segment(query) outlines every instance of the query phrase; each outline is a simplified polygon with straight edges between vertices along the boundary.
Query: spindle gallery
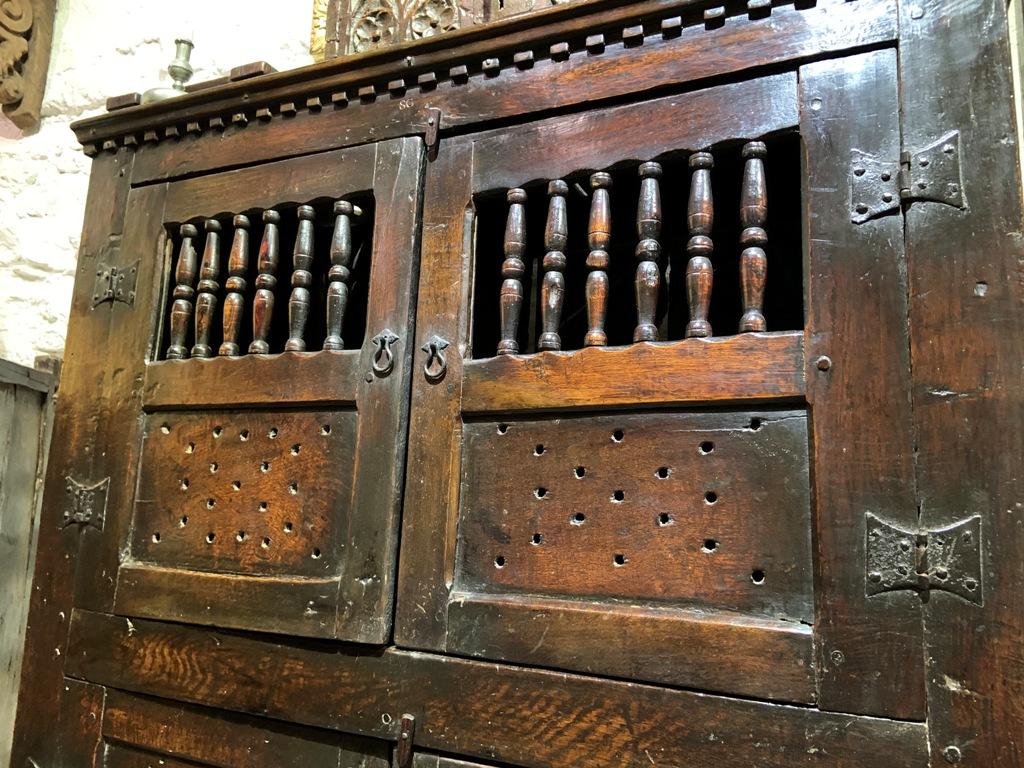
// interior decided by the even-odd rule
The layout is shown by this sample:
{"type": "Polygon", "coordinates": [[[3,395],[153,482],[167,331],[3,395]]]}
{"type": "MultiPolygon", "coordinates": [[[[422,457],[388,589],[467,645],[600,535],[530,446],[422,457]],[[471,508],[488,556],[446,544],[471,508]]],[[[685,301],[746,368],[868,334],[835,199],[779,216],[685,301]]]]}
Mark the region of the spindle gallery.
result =
{"type": "MultiPolygon", "coordinates": [[[[256,62],[207,83],[187,83],[189,41],[175,44],[174,87],[122,98],[73,126],[93,163],[43,500],[31,522],[39,538],[11,765],[46,767],[625,768],[1024,768],[1024,571],[1022,205],[1012,30],[1024,29],[1016,0],[623,1],[322,0],[326,47],[359,52],[287,72],[256,62]]],[[[237,23],[260,25],[261,3],[252,3],[237,23]]],[[[278,3],[274,24],[298,12],[278,3]]]]}

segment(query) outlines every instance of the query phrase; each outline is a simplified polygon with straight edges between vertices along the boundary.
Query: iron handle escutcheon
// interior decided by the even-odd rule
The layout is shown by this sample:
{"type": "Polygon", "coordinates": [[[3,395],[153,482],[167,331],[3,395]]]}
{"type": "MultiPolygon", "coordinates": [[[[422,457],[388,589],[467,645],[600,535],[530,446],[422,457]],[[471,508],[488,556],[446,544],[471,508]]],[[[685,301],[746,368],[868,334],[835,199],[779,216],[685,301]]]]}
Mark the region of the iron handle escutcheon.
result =
{"type": "Polygon", "coordinates": [[[433,383],[440,381],[445,377],[447,370],[447,362],[444,350],[448,348],[451,344],[446,340],[436,335],[430,338],[420,349],[428,354],[423,366],[423,371],[426,379],[433,383]]]}
{"type": "Polygon", "coordinates": [[[384,377],[390,374],[394,367],[394,355],[391,347],[399,338],[391,330],[386,328],[371,339],[371,343],[376,347],[372,360],[372,370],[379,376],[384,377]]]}

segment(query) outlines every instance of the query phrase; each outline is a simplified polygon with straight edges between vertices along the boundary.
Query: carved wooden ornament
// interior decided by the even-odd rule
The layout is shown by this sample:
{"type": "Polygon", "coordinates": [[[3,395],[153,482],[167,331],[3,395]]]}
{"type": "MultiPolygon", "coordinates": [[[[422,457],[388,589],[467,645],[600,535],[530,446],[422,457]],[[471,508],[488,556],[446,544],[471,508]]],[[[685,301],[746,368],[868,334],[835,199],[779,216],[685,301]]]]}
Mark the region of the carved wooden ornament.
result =
{"type": "Polygon", "coordinates": [[[40,110],[48,68],[56,0],[4,0],[0,5],[0,103],[6,116],[24,132],[32,132],[39,127],[40,110]]]}

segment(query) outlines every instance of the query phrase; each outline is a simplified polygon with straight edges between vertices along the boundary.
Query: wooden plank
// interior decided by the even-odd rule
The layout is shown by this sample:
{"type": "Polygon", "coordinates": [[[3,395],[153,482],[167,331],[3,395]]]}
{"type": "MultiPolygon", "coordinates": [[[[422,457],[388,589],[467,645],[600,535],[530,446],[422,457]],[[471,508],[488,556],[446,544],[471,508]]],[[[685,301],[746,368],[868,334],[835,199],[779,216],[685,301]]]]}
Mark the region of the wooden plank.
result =
{"type": "Polygon", "coordinates": [[[51,371],[26,367],[8,360],[0,360],[0,382],[26,387],[44,393],[48,392],[56,386],[58,377],[51,371]]]}
{"type": "Polygon", "coordinates": [[[805,390],[803,333],[784,332],[655,343],[640,343],[625,347],[591,347],[569,352],[544,352],[532,355],[504,356],[464,362],[463,407],[467,413],[508,413],[516,411],[550,411],[562,409],[627,406],[652,406],[707,403],[721,404],[757,401],[802,400],[805,390]]]}
{"type": "Polygon", "coordinates": [[[955,3],[927,0],[901,4],[900,78],[905,149],[916,153],[951,130],[959,129],[964,210],[929,202],[912,203],[906,213],[910,307],[909,314],[918,487],[922,529],[935,530],[974,515],[981,515],[982,607],[940,591],[931,591],[925,607],[929,726],[933,765],[1024,766],[1024,666],[1020,652],[1024,626],[1024,482],[1020,467],[1024,449],[1024,334],[1024,284],[1021,280],[1021,193],[1018,148],[1020,126],[1015,125],[1005,3],[983,0],[955,3]]]}
{"type": "MultiPolygon", "coordinates": [[[[99,768],[102,764],[102,737],[101,730],[105,700],[105,690],[99,685],[65,678],[58,694],[61,705],[60,721],[58,730],[59,736],[54,739],[61,758],[57,765],[87,768],[99,768]]],[[[51,738],[55,735],[50,728],[51,738]]]]}
{"type": "Polygon", "coordinates": [[[536,180],[564,177],[577,171],[606,169],[614,164],[652,160],[668,150],[701,150],[728,139],[751,139],[796,126],[798,119],[796,72],[790,72],[671,96],[644,103],[642,110],[632,105],[548,119],[532,123],[513,133],[503,130],[475,138],[473,190],[519,187],[536,180]],[[666,147],[666,137],[676,142],[666,147]]]}
{"type": "Polygon", "coordinates": [[[103,768],[196,768],[199,764],[190,761],[180,760],[116,744],[107,744],[104,749],[103,768]]]}
{"type": "Polygon", "coordinates": [[[808,391],[812,426],[812,474],[815,483],[818,583],[815,629],[820,705],[824,709],[903,718],[925,718],[920,601],[912,591],[865,596],[865,512],[912,529],[917,517],[912,462],[914,449],[909,394],[910,361],[906,328],[906,290],[901,218],[897,215],[882,216],[857,225],[850,220],[850,157],[853,149],[889,158],[899,157],[898,113],[893,107],[898,72],[893,50],[808,65],[801,69],[801,132],[805,148],[804,201],[809,284],[807,326],[808,391]]]}
{"type": "Polygon", "coordinates": [[[166,619],[219,627],[333,638],[338,586],[338,578],[251,577],[131,564],[125,564],[119,569],[115,610],[124,615],[166,619]]]}
{"type": "Polygon", "coordinates": [[[93,310],[93,295],[97,266],[118,254],[133,154],[127,151],[106,154],[94,161],[87,200],[88,214],[83,227],[61,382],[61,392],[54,419],[54,439],[47,469],[21,679],[19,705],[12,751],[12,765],[25,765],[30,759],[43,766],[58,764],[52,724],[59,720],[59,691],[62,680],[62,660],[71,608],[75,564],[81,533],[77,524],[61,528],[67,504],[67,476],[89,484],[107,477],[103,458],[97,450],[97,432],[103,427],[103,395],[97,365],[97,351],[106,345],[111,315],[108,303],[93,310]]]}
{"type": "MultiPolygon", "coordinates": [[[[371,189],[373,185],[377,147],[371,144],[313,156],[273,162],[254,167],[225,172],[201,178],[182,180],[169,187],[165,215],[167,222],[174,223],[200,218],[207,218],[290,204],[304,204],[322,197],[334,199],[371,189]]],[[[178,160],[185,160],[189,153],[179,148],[178,160]]]]}
{"type": "Polygon", "coordinates": [[[325,731],[306,729],[268,720],[112,691],[108,694],[103,717],[103,735],[105,739],[157,753],[221,768],[244,766],[248,768],[272,768],[338,766],[342,768],[387,768],[387,744],[325,731]]]}
{"type": "MultiPolygon", "coordinates": [[[[428,91],[410,90],[403,98],[380,98],[368,103],[353,99],[347,107],[315,112],[303,111],[288,119],[229,128],[215,138],[189,135],[173,143],[140,146],[134,183],[170,178],[285,156],[294,156],[403,135],[425,133],[430,108],[441,109],[443,132],[483,122],[523,116],[730,74],[852,48],[882,44],[895,39],[895,7],[891,0],[867,3],[821,2],[813,7],[776,6],[767,17],[726,24],[709,31],[702,22],[690,23],[675,37],[650,36],[640,48],[613,42],[598,56],[579,49],[563,60],[539,59],[530,70],[504,69],[495,75],[476,73],[464,85],[445,79],[428,91]]],[[[181,107],[191,103],[191,112],[161,112],[144,107],[122,110],[110,118],[83,122],[78,129],[79,141],[95,143],[98,136],[141,132],[144,125],[186,122],[210,114],[229,114],[240,103],[229,87],[183,97],[181,107]]],[[[434,63],[446,74],[454,61],[466,60],[475,70],[480,58],[497,56],[499,48],[514,41],[491,37],[464,50],[455,47],[415,58],[416,68],[434,63]]],[[[333,93],[378,79],[373,69],[360,71],[349,63],[344,73],[307,80],[302,91],[333,93]]],[[[256,79],[248,90],[262,86],[259,99],[294,101],[296,90],[277,86],[285,72],[256,79]]],[[[666,13],[675,2],[630,4],[614,13],[618,17],[666,13]]],[[[566,28],[575,36],[587,33],[598,21],[580,13],[566,28]]],[[[565,41],[563,30],[537,27],[531,36],[537,41],[565,41]]],[[[403,60],[400,73],[389,68],[392,77],[412,74],[403,60]]]]}
{"type": "Polygon", "coordinates": [[[528,768],[585,768],[691,764],[698,753],[701,761],[725,768],[791,768],[798,766],[922,768],[927,765],[925,724],[875,719],[655,687],[398,650],[370,654],[334,647],[328,649],[274,644],[263,640],[141,620],[129,625],[123,618],[76,611],[67,663],[73,676],[125,689],[395,741],[403,711],[417,716],[416,744],[422,748],[514,763],[528,768]],[[253,670],[267,683],[254,685],[253,670]]]}
{"type": "Polygon", "coordinates": [[[264,406],[268,403],[281,402],[297,405],[348,405],[357,402],[357,373],[362,370],[359,350],[291,352],[269,355],[249,355],[149,362],[146,366],[143,390],[143,407],[147,410],[184,409],[226,407],[238,408],[264,406]]]}
{"type": "Polygon", "coordinates": [[[583,601],[454,593],[449,608],[449,632],[447,649],[450,653],[657,683],[756,698],[813,704],[815,696],[811,626],[797,622],[759,619],[721,612],[617,606],[583,601]]]}

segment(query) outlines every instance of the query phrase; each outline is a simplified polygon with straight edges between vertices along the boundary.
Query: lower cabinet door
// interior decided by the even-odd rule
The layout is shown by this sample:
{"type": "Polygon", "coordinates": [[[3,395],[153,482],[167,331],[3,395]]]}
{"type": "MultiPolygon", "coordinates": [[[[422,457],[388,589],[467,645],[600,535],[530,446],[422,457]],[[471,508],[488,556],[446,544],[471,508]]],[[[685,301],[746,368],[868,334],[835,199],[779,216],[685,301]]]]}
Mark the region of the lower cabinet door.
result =
{"type": "Polygon", "coordinates": [[[425,178],[424,267],[421,276],[396,633],[398,645],[837,710],[918,720],[925,718],[919,599],[869,572],[872,515],[897,527],[917,520],[912,481],[902,224],[898,209],[883,211],[850,181],[849,163],[899,155],[898,116],[862,104],[897,104],[895,53],[879,51],[698,91],[444,141],[425,178]]]}

